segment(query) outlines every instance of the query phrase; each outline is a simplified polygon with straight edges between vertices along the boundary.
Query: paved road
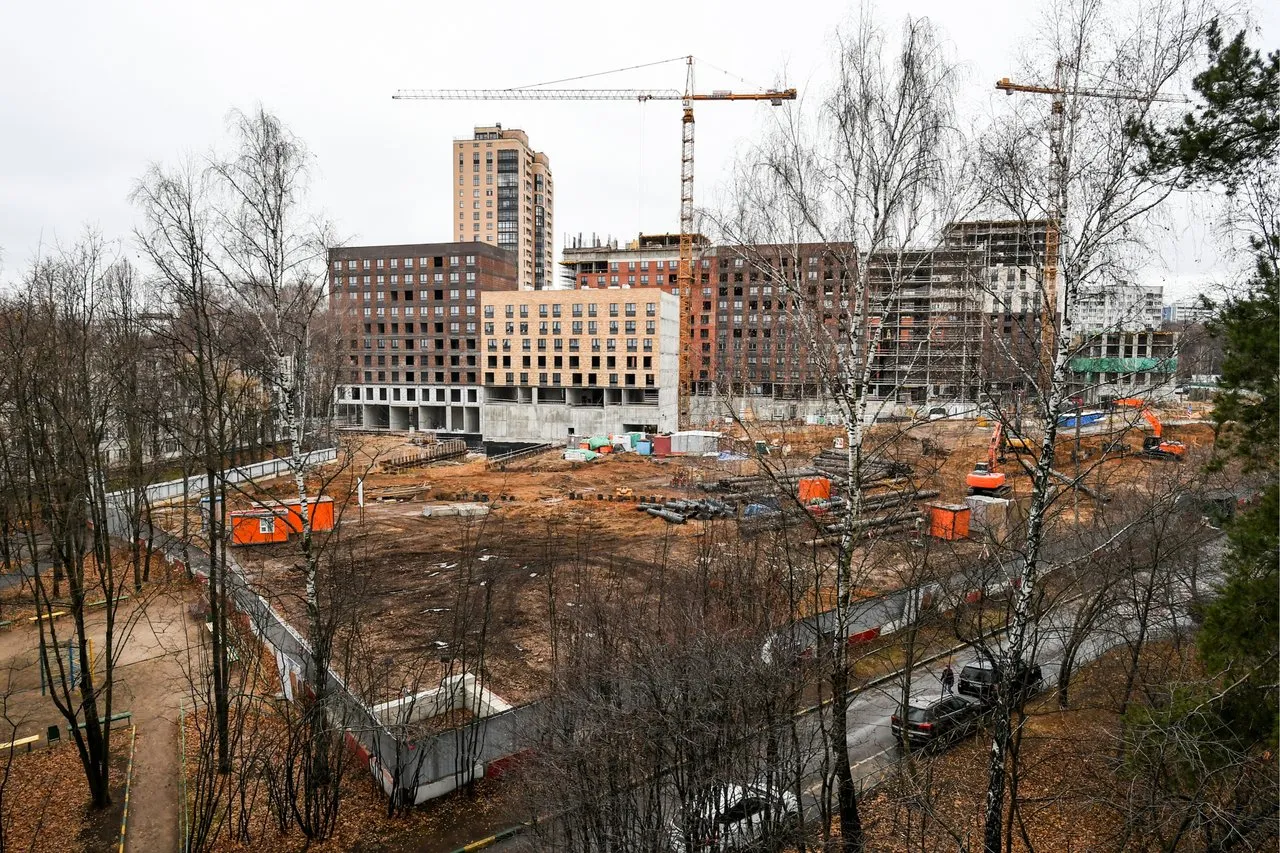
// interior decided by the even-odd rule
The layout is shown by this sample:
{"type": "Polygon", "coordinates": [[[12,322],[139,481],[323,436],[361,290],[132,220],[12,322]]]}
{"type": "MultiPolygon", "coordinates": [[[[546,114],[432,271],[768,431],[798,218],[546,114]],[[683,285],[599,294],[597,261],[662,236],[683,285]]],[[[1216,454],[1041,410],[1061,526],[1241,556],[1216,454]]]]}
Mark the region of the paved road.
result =
{"type": "MultiPolygon", "coordinates": [[[[896,709],[902,685],[897,678],[858,694],[850,706],[851,729],[848,736],[854,779],[862,785],[870,784],[897,762],[899,755],[897,742],[890,730],[889,719],[896,709]]],[[[1033,639],[1035,660],[1041,664],[1046,691],[1056,688],[1064,645],[1068,641],[1078,601],[1067,601],[1047,614],[1033,639]]],[[[1076,654],[1076,667],[1082,666],[1134,637],[1139,623],[1134,605],[1117,606],[1100,620],[1076,654]]],[[[1177,580],[1159,599],[1149,615],[1148,638],[1165,636],[1190,627],[1187,605],[1193,593],[1186,581],[1177,580]]],[[[911,675],[911,696],[934,698],[942,693],[938,674],[942,663],[929,663],[916,668],[911,675]]],[[[1201,564],[1200,593],[1218,577],[1217,567],[1223,554],[1223,539],[1218,539],[1206,547],[1206,558],[1201,564]]],[[[486,849],[513,852],[533,849],[531,839],[516,837],[486,849]]],[[[978,657],[976,650],[966,649],[954,653],[953,665],[957,672],[965,663],[978,657]]],[[[811,774],[810,792],[816,791],[820,783],[816,767],[811,774]]],[[[818,735],[815,725],[808,734],[814,746],[818,735]]],[[[1002,639],[988,641],[998,646],[1002,639]]]]}

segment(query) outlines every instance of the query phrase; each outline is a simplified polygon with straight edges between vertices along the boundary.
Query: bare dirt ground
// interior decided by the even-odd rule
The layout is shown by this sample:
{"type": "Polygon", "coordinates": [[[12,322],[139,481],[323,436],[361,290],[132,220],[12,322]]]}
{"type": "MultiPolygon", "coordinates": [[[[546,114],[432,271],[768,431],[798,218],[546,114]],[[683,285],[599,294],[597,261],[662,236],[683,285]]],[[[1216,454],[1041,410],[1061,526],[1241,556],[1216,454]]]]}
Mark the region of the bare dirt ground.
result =
{"type": "MultiPolygon", "coordinates": [[[[356,448],[350,468],[364,475],[366,507],[355,505],[355,472],[348,470],[324,484],[339,506],[339,527],[323,547],[350,565],[341,593],[359,609],[359,649],[346,673],[376,701],[436,685],[441,676],[466,670],[483,672],[488,685],[509,702],[522,703],[542,694],[554,653],[550,627],[558,617],[598,595],[652,596],[667,567],[694,565],[708,536],[706,522],[675,526],[635,510],[635,503],[610,500],[619,488],[658,498],[706,497],[697,483],[760,472],[758,459],[657,458],[628,454],[609,455],[593,463],[566,462],[553,452],[492,471],[476,456],[394,473],[381,473],[378,462],[414,453],[409,436],[361,435],[350,439],[356,448]],[[485,500],[494,511],[482,518],[423,518],[425,503],[485,500]]],[[[972,421],[942,421],[922,424],[878,426],[868,436],[875,455],[911,463],[918,487],[942,492],[926,503],[960,503],[966,494],[965,476],[985,457],[991,430],[972,421]]],[[[235,548],[233,552],[265,594],[299,627],[306,620],[296,543],[235,548]]],[[[790,470],[802,469],[844,433],[837,427],[776,426],[731,429],[726,445],[747,454],[760,439],[771,446],[770,466],[790,470]]],[[[1130,456],[1097,461],[1104,437],[1083,439],[1088,484],[1120,494],[1167,464],[1130,456]]],[[[890,566],[869,579],[862,594],[886,591],[911,580],[890,566]]],[[[1031,479],[1011,455],[1004,465],[1016,498],[1030,495],[1031,479]]],[[[255,493],[234,497],[232,507],[246,506],[260,494],[287,498],[295,487],[279,479],[255,493]]],[[[1170,428],[1197,453],[1210,433],[1203,426],[1170,428]]],[[[739,535],[733,522],[722,522],[714,534],[718,547],[731,547],[739,535]]],[[[1074,476],[1070,437],[1060,442],[1055,466],[1074,476]]],[[[971,559],[982,551],[980,542],[949,543],[956,559],[971,559]]],[[[1076,501],[1072,523],[1089,520],[1092,503],[1076,501]]]]}

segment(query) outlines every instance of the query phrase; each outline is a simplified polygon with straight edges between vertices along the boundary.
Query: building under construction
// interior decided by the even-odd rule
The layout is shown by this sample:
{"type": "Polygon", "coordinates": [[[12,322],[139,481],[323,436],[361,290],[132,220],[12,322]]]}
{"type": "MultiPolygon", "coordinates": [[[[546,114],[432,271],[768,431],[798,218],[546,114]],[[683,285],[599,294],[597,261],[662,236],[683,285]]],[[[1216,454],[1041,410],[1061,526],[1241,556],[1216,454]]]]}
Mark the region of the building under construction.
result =
{"type": "MultiPolygon", "coordinates": [[[[726,416],[730,408],[740,416],[764,419],[835,416],[829,390],[839,381],[838,354],[873,353],[871,396],[891,406],[970,407],[978,398],[983,320],[983,251],[945,247],[896,253],[872,264],[866,298],[867,338],[850,342],[848,323],[859,264],[850,247],[832,244],[710,246],[700,237],[690,331],[693,346],[685,369],[692,387],[691,416],[695,422],[726,416]]],[[[670,235],[642,235],[622,249],[612,240],[575,241],[564,248],[565,280],[577,288],[631,288],[657,285],[674,293],[678,245],[670,235]]]]}

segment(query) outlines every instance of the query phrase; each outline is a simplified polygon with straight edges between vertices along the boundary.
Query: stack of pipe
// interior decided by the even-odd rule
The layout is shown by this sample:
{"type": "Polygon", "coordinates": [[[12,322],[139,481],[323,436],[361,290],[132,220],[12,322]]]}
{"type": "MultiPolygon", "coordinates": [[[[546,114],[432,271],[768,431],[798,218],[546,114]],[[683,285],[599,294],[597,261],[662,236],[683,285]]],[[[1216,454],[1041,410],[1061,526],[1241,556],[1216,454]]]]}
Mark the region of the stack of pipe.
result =
{"type": "Polygon", "coordinates": [[[736,514],[734,507],[722,501],[711,499],[705,500],[673,500],[661,504],[651,503],[639,503],[636,509],[675,524],[682,524],[691,519],[708,520],[720,518],[732,518],[736,514]]]}

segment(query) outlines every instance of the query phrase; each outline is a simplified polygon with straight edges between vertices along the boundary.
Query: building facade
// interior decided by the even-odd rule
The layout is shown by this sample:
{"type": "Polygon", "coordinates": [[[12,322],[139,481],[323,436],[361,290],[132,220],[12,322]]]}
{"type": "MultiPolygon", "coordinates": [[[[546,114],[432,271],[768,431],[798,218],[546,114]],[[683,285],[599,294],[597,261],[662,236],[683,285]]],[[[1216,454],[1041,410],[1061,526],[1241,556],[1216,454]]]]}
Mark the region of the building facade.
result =
{"type": "Polygon", "coordinates": [[[524,289],[541,289],[554,287],[553,256],[553,181],[548,156],[530,149],[527,133],[517,129],[505,129],[499,124],[489,127],[475,127],[472,137],[453,140],[453,185],[455,191],[453,221],[454,241],[482,242],[512,252],[517,259],[519,286],[524,289]]]}
{"type": "Polygon", "coordinates": [[[328,253],[329,308],[341,331],[341,371],[337,399],[338,415],[346,424],[371,429],[430,430],[476,438],[480,437],[483,396],[480,360],[481,303],[485,293],[514,291],[518,285],[515,254],[484,243],[462,242],[333,248],[328,253]]]}
{"type": "Polygon", "coordinates": [[[1082,285],[1079,290],[1075,307],[1074,330],[1083,333],[1096,333],[1106,331],[1141,331],[1158,329],[1162,322],[1163,287],[1159,285],[1146,286],[1123,282],[1116,282],[1099,285],[1082,285]]]}
{"type": "Polygon", "coordinates": [[[562,441],[569,437],[635,431],[670,431],[678,428],[679,298],[656,288],[486,292],[483,303],[484,438],[495,441],[562,441]]]}
{"type": "MultiPolygon", "coordinates": [[[[687,366],[692,390],[691,415],[699,423],[730,416],[776,420],[836,415],[827,390],[838,371],[831,356],[838,349],[860,353],[868,341],[846,341],[849,300],[857,263],[849,247],[822,245],[711,246],[701,237],[696,242],[694,298],[690,320],[691,354],[687,366]]],[[[983,253],[973,249],[943,247],[932,251],[910,251],[870,267],[869,335],[875,338],[872,394],[892,406],[976,403],[982,322],[981,280],[983,253]]],[[[656,285],[674,292],[678,257],[678,235],[642,235],[622,249],[613,241],[570,244],[562,252],[566,283],[578,288],[626,289],[656,285]]]]}

